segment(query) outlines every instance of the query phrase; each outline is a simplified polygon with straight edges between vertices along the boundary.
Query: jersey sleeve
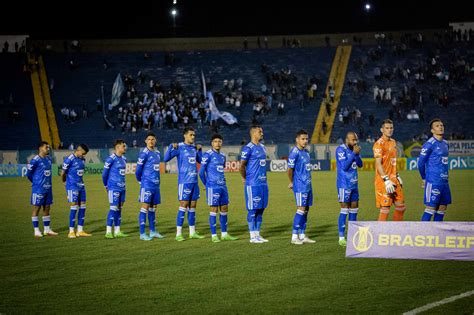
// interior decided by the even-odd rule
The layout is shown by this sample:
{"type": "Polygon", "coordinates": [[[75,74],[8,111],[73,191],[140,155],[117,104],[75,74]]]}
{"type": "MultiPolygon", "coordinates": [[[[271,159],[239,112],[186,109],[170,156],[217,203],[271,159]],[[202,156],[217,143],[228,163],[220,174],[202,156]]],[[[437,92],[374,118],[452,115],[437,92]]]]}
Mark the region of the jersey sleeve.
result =
{"type": "Polygon", "coordinates": [[[378,141],[374,143],[373,150],[374,158],[382,158],[383,152],[383,148],[378,141]]]}
{"type": "Polygon", "coordinates": [[[241,153],[241,161],[248,161],[251,155],[251,151],[250,147],[246,146],[244,146],[241,153]]]}
{"type": "Polygon", "coordinates": [[[66,174],[72,162],[71,156],[67,157],[64,161],[62,167],[62,169],[66,174]]]}
{"type": "Polygon", "coordinates": [[[197,153],[196,156],[196,160],[199,164],[200,163],[202,162],[203,152],[202,154],[202,149],[198,150],[196,148],[197,153]]]}
{"type": "Polygon", "coordinates": [[[288,168],[290,168],[294,169],[299,156],[297,150],[292,149],[288,157],[288,168]]]}
{"type": "Polygon", "coordinates": [[[145,151],[140,152],[140,153],[138,157],[136,170],[135,173],[136,178],[138,182],[141,182],[142,174],[143,174],[144,166],[146,162],[148,156],[145,151]]]}
{"type": "Polygon", "coordinates": [[[108,179],[110,171],[111,166],[112,167],[114,160],[110,157],[108,157],[105,162],[104,165],[104,167],[102,175],[102,179],[104,186],[107,186],[108,179]]]}
{"type": "Polygon", "coordinates": [[[426,176],[426,165],[430,155],[431,155],[432,149],[432,145],[428,140],[423,146],[420,155],[418,159],[418,168],[420,175],[423,180],[425,180],[426,176]]]}
{"type": "Polygon", "coordinates": [[[206,185],[207,179],[207,169],[208,165],[209,155],[208,153],[204,153],[202,156],[201,163],[200,171],[199,172],[199,176],[203,184],[206,185]]]}
{"type": "Polygon", "coordinates": [[[169,161],[173,158],[179,155],[179,146],[175,149],[171,143],[168,147],[168,148],[165,153],[164,160],[164,162],[168,162],[169,161]]]}
{"type": "Polygon", "coordinates": [[[28,179],[29,179],[31,183],[33,179],[33,174],[37,167],[37,161],[34,157],[33,160],[32,158],[27,166],[27,173],[26,175],[28,179]]]}

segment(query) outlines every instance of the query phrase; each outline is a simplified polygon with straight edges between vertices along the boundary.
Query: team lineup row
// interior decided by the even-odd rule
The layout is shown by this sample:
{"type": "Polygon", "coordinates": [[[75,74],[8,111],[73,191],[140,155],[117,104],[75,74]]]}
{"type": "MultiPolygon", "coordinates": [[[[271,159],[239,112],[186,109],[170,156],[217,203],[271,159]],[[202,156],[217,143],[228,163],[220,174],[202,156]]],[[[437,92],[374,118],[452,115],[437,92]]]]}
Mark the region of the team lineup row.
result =
{"type": "MultiPolygon", "coordinates": [[[[176,241],[185,241],[182,230],[186,213],[189,227],[189,239],[205,238],[195,230],[195,211],[199,197],[198,176],[205,186],[207,203],[210,208],[209,223],[213,242],[237,240],[227,232],[228,205],[229,200],[224,171],[225,155],[220,152],[224,138],[217,133],[211,137],[211,149],[203,153],[201,145],[194,145],[195,133],[194,128],[185,128],[183,134],[184,142],[170,144],[163,158],[164,163],[176,157],[178,168],[178,195],[179,205],[176,222],[176,241]],[[222,236],[218,238],[216,229],[218,212],[222,236]],[[198,173],[197,162],[201,165],[198,173]]],[[[433,136],[423,146],[418,162],[419,172],[425,185],[423,221],[442,221],[447,207],[452,202],[448,179],[448,144],[443,138],[444,126],[440,119],[434,119],[429,123],[433,136]]],[[[266,172],[266,149],[262,143],[263,129],[259,126],[254,126],[250,128],[251,141],[242,148],[240,173],[243,181],[250,243],[262,243],[269,242],[260,234],[264,211],[267,207],[269,194],[266,172]]],[[[393,121],[386,119],[381,124],[381,136],[373,146],[376,169],[375,174],[375,185],[376,205],[379,210],[378,221],[387,221],[391,205],[395,206],[393,221],[402,221],[406,208],[404,202],[403,182],[396,169],[397,149],[393,134],[393,121]]],[[[297,208],[293,221],[291,243],[297,245],[314,242],[305,234],[308,214],[313,201],[310,157],[306,147],[308,143],[308,134],[304,129],[296,132],[295,145],[288,155],[288,188],[293,190],[297,208]]],[[[358,188],[358,168],[363,166],[357,134],[349,131],[346,136],[345,143],[336,148],[337,179],[336,183],[340,208],[338,223],[340,246],[346,246],[346,220],[357,221],[359,193],[358,188]]],[[[145,139],[146,147],[139,153],[135,175],[140,185],[139,201],[141,205],[139,216],[140,239],[146,241],[163,237],[155,228],[155,207],[161,203],[160,188],[160,153],[156,148],[156,136],[150,132],[145,139]],[[145,233],[147,217],[149,225],[149,234],[145,233]]],[[[32,220],[35,237],[58,235],[50,227],[50,209],[53,200],[51,174],[52,161],[49,155],[50,148],[47,142],[42,141],[38,147],[38,154],[28,163],[27,176],[32,183],[31,203],[33,207],[32,220]],[[43,208],[44,233],[40,232],[38,215],[43,208]]],[[[125,201],[126,142],[118,138],[114,144],[114,152],[105,161],[102,180],[107,193],[110,207],[108,212],[105,237],[110,239],[129,236],[120,230],[122,207],[125,201]]],[[[89,150],[86,144],[80,144],[76,149],[63,163],[61,177],[66,186],[67,199],[70,204],[69,238],[92,236],[83,230],[86,210],[86,193],[83,178],[86,154],[89,150]]]]}

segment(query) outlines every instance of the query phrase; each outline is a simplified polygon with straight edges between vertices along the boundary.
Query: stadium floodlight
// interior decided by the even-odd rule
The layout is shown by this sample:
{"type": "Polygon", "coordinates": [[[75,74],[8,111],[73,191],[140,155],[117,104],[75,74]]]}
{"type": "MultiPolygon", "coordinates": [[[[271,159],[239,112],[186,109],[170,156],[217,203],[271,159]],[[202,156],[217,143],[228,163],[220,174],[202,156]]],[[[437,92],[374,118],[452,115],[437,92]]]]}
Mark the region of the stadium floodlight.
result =
{"type": "Polygon", "coordinates": [[[368,3],[365,4],[365,9],[366,11],[370,11],[371,7],[372,6],[368,3]]]}
{"type": "Polygon", "coordinates": [[[171,12],[171,14],[174,18],[176,16],[178,12],[177,11],[176,9],[172,9],[171,12]]]}
{"type": "Polygon", "coordinates": [[[176,5],[177,4],[177,0],[173,0],[173,4],[176,5]]]}

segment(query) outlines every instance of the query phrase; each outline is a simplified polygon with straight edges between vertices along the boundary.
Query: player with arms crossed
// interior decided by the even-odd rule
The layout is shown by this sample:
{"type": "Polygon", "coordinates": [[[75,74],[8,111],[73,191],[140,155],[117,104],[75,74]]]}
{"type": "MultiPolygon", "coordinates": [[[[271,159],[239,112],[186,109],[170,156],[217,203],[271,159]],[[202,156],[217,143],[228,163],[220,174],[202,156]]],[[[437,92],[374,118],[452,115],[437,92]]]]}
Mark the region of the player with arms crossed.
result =
{"type": "Polygon", "coordinates": [[[374,144],[373,149],[376,169],[375,178],[376,207],[380,209],[378,221],[387,221],[391,205],[395,203],[395,211],[393,217],[393,221],[402,221],[406,208],[404,203],[403,182],[397,171],[397,153],[396,142],[392,137],[394,129],[393,122],[389,119],[385,119],[381,125],[381,131],[382,135],[374,144]]]}
{"type": "Polygon", "coordinates": [[[309,152],[305,149],[308,143],[308,132],[304,130],[301,130],[296,133],[296,145],[291,150],[288,159],[288,173],[289,183],[288,188],[293,190],[295,197],[297,209],[294,217],[291,244],[300,245],[307,243],[315,243],[315,241],[308,238],[305,234],[309,209],[312,205],[313,201],[312,185],[311,168],[309,152]]]}
{"type": "Polygon", "coordinates": [[[27,178],[32,184],[31,205],[33,206],[32,215],[32,221],[34,229],[34,236],[38,238],[44,236],[55,236],[59,234],[50,229],[50,209],[53,202],[52,185],[52,161],[49,156],[50,146],[47,141],[41,141],[38,146],[38,154],[32,158],[27,166],[27,178]],[[43,207],[43,218],[44,232],[42,235],[39,228],[38,214],[43,207]]]}
{"type": "Polygon", "coordinates": [[[139,215],[139,225],[140,239],[147,241],[157,238],[161,239],[164,238],[160,233],[156,232],[155,228],[156,212],[155,206],[161,204],[160,187],[160,152],[155,148],[156,142],[156,135],[150,132],[145,138],[146,148],[140,151],[137,162],[137,166],[135,174],[136,178],[140,185],[139,203],[141,203],[141,207],[139,215]],[[145,228],[147,216],[148,216],[149,226],[149,237],[145,232],[145,228]]]}
{"type": "Polygon", "coordinates": [[[182,228],[186,212],[188,212],[189,239],[201,239],[205,237],[200,235],[195,231],[195,212],[198,200],[200,196],[198,181],[198,175],[196,162],[201,163],[202,151],[202,145],[194,145],[195,137],[195,130],[191,127],[186,127],[183,132],[184,142],[170,144],[164,158],[165,163],[176,157],[178,166],[178,193],[179,207],[177,217],[177,226],[176,241],[184,241],[185,239],[182,234],[182,228]]]}
{"type": "Polygon", "coordinates": [[[358,144],[358,135],[354,132],[347,132],[345,140],[345,144],[340,145],[336,150],[337,181],[336,182],[338,194],[338,200],[340,204],[340,213],[338,221],[339,239],[339,245],[346,246],[347,243],[345,237],[347,215],[349,215],[349,221],[357,221],[359,195],[358,186],[358,172],[357,168],[361,168],[363,164],[360,154],[361,148],[358,144]]]}
{"type": "Polygon", "coordinates": [[[66,186],[67,200],[70,205],[69,228],[68,238],[84,237],[88,237],[92,235],[83,230],[85,220],[86,204],[86,192],[83,178],[85,167],[85,157],[89,150],[88,146],[85,144],[79,144],[74,152],[66,158],[63,163],[61,177],[66,186]],[[77,234],[75,231],[76,213],[77,215],[77,234]]]}
{"type": "Polygon", "coordinates": [[[108,198],[110,207],[107,218],[106,233],[105,237],[109,239],[128,237],[128,235],[120,231],[121,220],[121,211],[125,200],[126,188],[125,184],[126,164],[126,158],[123,156],[126,151],[126,145],[125,141],[121,139],[117,139],[114,143],[114,153],[112,154],[106,159],[102,176],[103,183],[108,194],[108,198]],[[112,226],[114,226],[114,232],[112,235],[112,226]]]}
{"type": "Polygon", "coordinates": [[[263,129],[259,126],[254,126],[250,128],[250,134],[251,142],[244,146],[242,150],[241,157],[240,173],[244,184],[244,192],[246,204],[248,212],[247,220],[250,234],[250,243],[263,243],[269,241],[260,235],[260,231],[263,219],[263,213],[268,204],[268,197],[269,193],[268,188],[266,172],[266,149],[260,142],[263,138],[263,129]]]}
{"type": "Polygon", "coordinates": [[[439,119],[433,119],[430,123],[431,131],[433,135],[423,146],[418,161],[418,167],[425,189],[424,199],[425,209],[422,217],[422,221],[430,221],[434,214],[433,221],[443,221],[447,205],[451,204],[451,194],[448,179],[448,169],[449,171],[448,161],[449,149],[447,141],[443,139],[444,131],[444,127],[443,122],[439,119]]]}
{"type": "Polygon", "coordinates": [[[237,240],[237,238],[227,234],[228,208],[229,200],[224,171],[226,159],[224,154],[220,152],[224,138],[219,134],[214,134],[211,139],[211,144],[212,148],[203,154],[201,164],[199,175],[206,188],[206,192],[207,202],[210,207],[210,212],[209,221],[212,238],[212,242],[220,242],[216,229],[217,219],[217,211],[219,210],[220,216],[219,216],[221,228],[221,239],[225,241],[230,241],[237,240]]]}

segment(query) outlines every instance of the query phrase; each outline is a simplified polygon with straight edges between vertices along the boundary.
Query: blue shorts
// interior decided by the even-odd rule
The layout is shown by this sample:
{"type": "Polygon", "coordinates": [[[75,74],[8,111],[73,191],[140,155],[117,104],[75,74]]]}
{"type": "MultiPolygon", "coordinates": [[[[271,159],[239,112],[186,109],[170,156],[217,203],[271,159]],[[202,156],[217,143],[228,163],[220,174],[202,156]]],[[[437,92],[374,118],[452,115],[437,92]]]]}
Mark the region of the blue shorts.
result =
{"type": "Polygon", "coordinates": [[[310,191],[300,192],[294,192],[296,202],[296,206],[299,207],[308,207],[312,206],[313,202],[313,194],[311,189],[310,191]]]}
{"type": "Polygon", "coordinates": [[[207,203],[210,206],[219,206],[228,205],[229,203],[229,198],[228,194],[227,187],[223,186],[224,187],[206,187],[206,191],[207,203]]]}
{"type": "Polygon", "coordinates": [[[338,186],[338,201],[340,202],[347,203],[359,201],[359,195],[358,188],[351,189],[343,188],[339,188],[338,186]]]}
{"type": "Polygon", "coordinates": [[[113,190],[109,190],[108,193],[108,197],[110,206],[118,206],[122,205],[125,201],[125,196],[126,192],[125,191],[113,190]]]}
{"type": "Polygon", "coordinates": [[[247,210],[265,209],[268,205],[268,199],[269,193],[267,185],[253,186],[247,186],[246,184],[244,192],[247,210]]]}
{"type": "Polygon", "coordinates": [[[42,193],[32,192],[30,201],[31,203],[31,205],[38,206],[42,206],[51,205],[53,202],[53,195],[52,191],[48,191],[50,192],[42,193]]]}
{"type": "Polygon", "coordinates": [[[139,198],[139,202],[144,203],[151,205],[157,205],[161,203],[160,187],[154,188],[145,188],[141,187],[140,190],[139,198]]]}
{"type": "Polygon", "coordinates": [[[82,190],[66,190],[67,194],[67,201],[70,203],[76,203],[80,202],[81,203],[85,203],[86,201],[86,193],[85,189],[80,189],[82,190]]]}
{"type": "Polygon", "coordinates": [[[440,205],[446,205],[451,204],[451,195],[450,188],[448,183],[444,184],[434,184],[427,182],[425,184],[424,205],[432,207],[437,207],[440,205]]]}
{"type": "Polygon", "coordinates": [[[199,199],[200,197],[200,192],[198,183],[189,183],[187,184],[178,184],[178,200],[181,201],[195,201],[199,199]]]}

